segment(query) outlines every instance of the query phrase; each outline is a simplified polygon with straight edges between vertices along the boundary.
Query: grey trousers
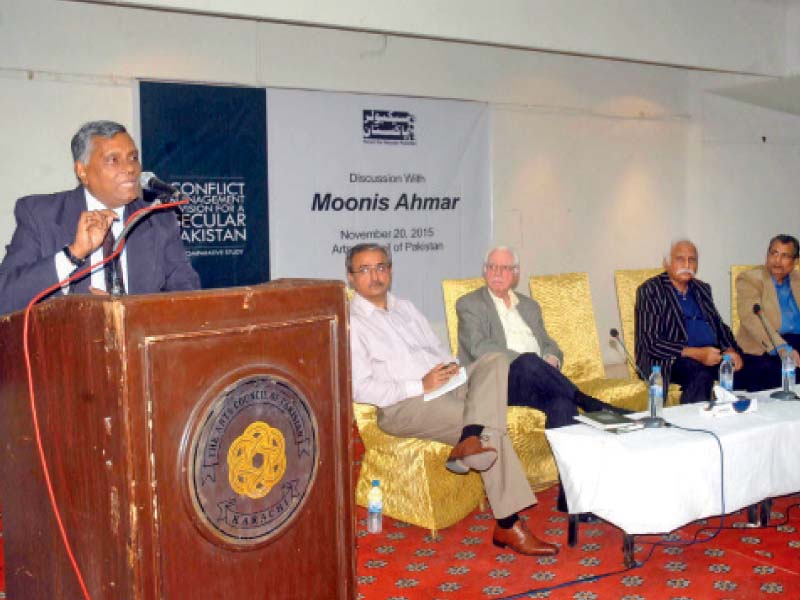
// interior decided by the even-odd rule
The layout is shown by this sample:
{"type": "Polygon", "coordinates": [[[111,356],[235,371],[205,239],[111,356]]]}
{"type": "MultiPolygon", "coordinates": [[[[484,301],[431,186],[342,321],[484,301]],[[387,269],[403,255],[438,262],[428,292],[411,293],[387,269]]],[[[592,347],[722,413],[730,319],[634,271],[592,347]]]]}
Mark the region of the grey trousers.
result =
{"type": "Polygon", "coordinates": [[[482,357],[468,368],[468,380],[466,384],[426,403],[421,396],[406,399],[396,404],[377,411],[379,427],[388,434],[399,437],[413,437],[438,441],[451,445],[456,445],[465,424],[484,425],[484,434],[489,438],[484,444],[497,449],[498,459],[492,467],[481,474],[488,499],[494,516],[499,519],[512,515],[535,503],[536,499],[529,485],[523,468],[512,446],[507,430],[507,391],[509,360],[505,353],[490,353],[482,357]]]}

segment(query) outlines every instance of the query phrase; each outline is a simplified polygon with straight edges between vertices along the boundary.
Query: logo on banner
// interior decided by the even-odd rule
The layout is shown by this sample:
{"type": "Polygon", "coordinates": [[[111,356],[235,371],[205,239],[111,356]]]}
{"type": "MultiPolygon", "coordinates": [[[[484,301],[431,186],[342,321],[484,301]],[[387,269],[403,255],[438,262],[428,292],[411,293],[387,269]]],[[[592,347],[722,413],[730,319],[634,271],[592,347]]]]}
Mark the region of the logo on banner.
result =
{"type": "Polygon", "coordinates": [[[246,185],[244,179],[228,178],[198,178],[172,182],[179,190],[181,195],[190,198],[190,203],[182,208],[180,217],[181,237],[189,257],[200,256],[235,256],[242,255],[246,247],[247,237],[246,185]]]}
{"type": "Polygon", "coordinates": [[[403,111],[394,111],[369,109],[371,110],[363,110],[363,142],[368,143],[397,144],[416,145],[415,129],[415,116],[411,113],[403,111]]]}
{"type": "Polygon", "coordinates": [[[214,537],[236,545],[248,547],[270,540],[284,531],[304,503],[315,477],[318,454],[317,426],[309,405],[299,392],[285,382],[268,376],[260,375],[240,380],[220,394],[200,418],[201,426],[191,446],[188,473],[192,503],[204,527],[214,537]]]}

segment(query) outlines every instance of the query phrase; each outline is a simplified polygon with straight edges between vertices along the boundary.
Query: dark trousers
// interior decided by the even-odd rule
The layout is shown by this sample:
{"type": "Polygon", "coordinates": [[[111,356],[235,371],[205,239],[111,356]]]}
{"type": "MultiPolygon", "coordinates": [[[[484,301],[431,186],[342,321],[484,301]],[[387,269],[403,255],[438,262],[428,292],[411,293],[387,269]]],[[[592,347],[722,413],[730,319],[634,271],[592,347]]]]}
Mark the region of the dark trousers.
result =
{"type": "MultiPolygon", "coordinates": [[[[583,396],[583,401],[593,399],[580,393],[576,386],[558,370],[534,353],[523,353],[510,364],[508,387],[508,405],[534,408],[543,412],[546,417],[545,428],[556,428],[576,423],[573,418],[578,415],[578,406],[575,396],[583,396]]],[[[562,512],[568,512],[563,486],[559,484],[559,493],[557,499],[557,509],[562,512]]]]}
{"type": "MultiPolygon", "coordinates": [[[[686,357],[680,357],[673,363],[670,377],[671,383],[675,383],[681,386],[680,404],[710,401],[713,385],[719,378],[719,365],[713,366],[706,366],[699,362],[686,357]]],[[[765,355],[761,356],[742,354],[743,368],[734,373],[734,390],[757,391],[781,386],[780,359],[765,355]],[[774,358],[777,362],[778,367],[772,367],[770,361],[774,358]]]]}
{"type": "Polygon", "coordinates": [[[542,411],[546,416],[546,428],[555,428],[575,423],[574,418],[578,413],[575,397],[578,391],[575,385],[558,370],[534,353],[523,353],[510,364],[508,387],[508,406],[530,407],[542,411]]]}
{"type": "MultiPolygon", "coordinates": [[[[757,377],[754,377],[751,387],[745,388],[751,391],[778,388],[782,387],[782,358],[778,355],[771,355],[766,353],[761,355],[742,355],[746,360],[757,366],[757,377]]],[[[785,341],[796,350],[800,350],[800,334],[787,333],[782,335],[785,341]]],[[[796,379],[800,376],[800,372],[796,369],[796,379]]],[[[800,364],[796,366],[800,369],[800,364]]]]}

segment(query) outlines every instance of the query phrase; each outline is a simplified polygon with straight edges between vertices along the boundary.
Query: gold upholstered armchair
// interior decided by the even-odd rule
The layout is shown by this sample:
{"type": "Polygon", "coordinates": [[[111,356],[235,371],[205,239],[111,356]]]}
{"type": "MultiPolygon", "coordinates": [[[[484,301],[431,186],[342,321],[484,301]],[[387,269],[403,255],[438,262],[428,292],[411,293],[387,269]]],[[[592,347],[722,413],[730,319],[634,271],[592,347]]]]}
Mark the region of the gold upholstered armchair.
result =
{"type": "Polygon", "coordinates": [[[637,378],[623,379],[606,377],[596,324],[588,275],[586,272],[532,276],[529,282],[531,294],[540,304],[545,325],[550,336],[557,342],[563,353],[562,372],[585,393],[617,406],[639,411],[647,409],[648,393],[646,384],[637,378]]]}
{"type": "MultiPolygon", "coordinates": [[[[382,431],[377,424],[377,407],[353,402],[355,420],[364,448],[356,489],[356,503],[364,508],[368,506],[368,495],[373,479],[380,480],[383,493],[383,511],[387,516],[431,530],[431,535],[435,537],[437,531],[459,522],[477,507],[483,505],[484,493],[483,485],[479,475],[473,472],[466,475],[456,475],[446,469],[445,464],[452,447],[442,443],[414,438],[401,438],[392,436],[382,431]]],[[[352,300],[353,290],[347,289],[347,298],[352,300]]]]}
{"type": "Polygon", "coordinates": [[[741,273],[759,266],[760,265],[732,265],[730,271],[731,315],[731,320],[730,325],[734,335],[738,335],[738,330],[740,326],[740,318],[738,313],[737,304],[738,296],[736,286],[736,279],[741,273]]]}
{"type": "Polygon", "coordinates": [[[445,528],[458,522],[483,503],[484,493],[483,485],[479,475],[473,472],[466,475],[455,475],[444,467],[452,446],[441,443],[413,438],[399,438],[384,433],[377,425],[376,406],[354,403],[354,412],[359,433],[365,448],[356,489],[356,503],[365,508],[368,504],[367,496],[373,479],[379,479],[383,490],[384,514],[405,522],[429,529],[434,537],[437,530],[445,528]]]}
{"type": "MultiPolygon", "coordinates": [[[[558,481],[558,474],[555,461],[544,433],[545,417],[543,413],[534,409],[522,407],[509,407],[507,421],[509,436],[526,473],[531,488],[537,491],[550,487],[558,481]]],[[[442,285],[449,338],[452,354],[457,355],[458,320],[455,308],[456,302],[461,296],[484,285],[483,278],[443,280],[442,285]]]]}
{"type": "MultiPolygon", "coordinates": [[[[656,268],[649,269],[621,270],[614,271],[614,278],[623,340],[632,354],[635,348],[635,310],[636,294],[638,287],[648,279],[662,273],[664,269],[656,268]]],[[[669,387],[665,405],[675,405],[679,403],[680,395],[680,387],[672,383],[669,387]]],[[[631,378],[638,378],[634,367],[626,361],[631,378]]]]}

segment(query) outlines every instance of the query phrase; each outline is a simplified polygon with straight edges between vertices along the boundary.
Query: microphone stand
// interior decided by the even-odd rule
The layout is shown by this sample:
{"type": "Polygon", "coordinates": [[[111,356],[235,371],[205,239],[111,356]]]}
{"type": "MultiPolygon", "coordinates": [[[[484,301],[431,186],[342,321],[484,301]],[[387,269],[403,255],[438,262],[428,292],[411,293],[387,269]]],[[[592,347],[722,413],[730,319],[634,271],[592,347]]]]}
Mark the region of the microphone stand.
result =
{"type": "MultiPolygon", "coordinates": [[[[656,416],[655,411],[655,403],[648,402],[649,406],[650,416],[639,419],[637,420],[643,424],[644,428],[657,428],[666,427],[666,421],[661,417],[656,416]]],[[[616,341],[623,350],[627,361],[631,364],[638,375],[646,382],[648,382],[648,393],[649,391],[649,383],[648,378],[644,377],[641,371],[620,337],[619,332],[615,327],[610,332],[611,337],[616,341]]],[[[662,395],[664,393],[662,388],[662,395]]]]}
{"type": "MultiPolygon", "coordinates": [[[[126,238],[131,229],[143,218],[148,215],[150,211],[148,210],[137,215],[126,224],[115,241],[112,250],[112,254],[117,252],[121,244],[126,238]]],[[[121,280],[117,268],[117,256],[110,264],[112,276],[112,289],[110,292],[112,296],[121,296],[126,294],[122,287],[121,280]]],[[[161,196],[159,196],[150,204],[151,208],[162,204],[161,196]]]]}
{"type": "MultiPolygon", "coordinates": [[[[782,378],[782,390],[776,390],[770,394],[770,398],[773,398],[783,400],[796,400],[800,399],[788,386],[788,378],[783,376],[783,367],[781,364],[782,378]]],[[[768,327],[759,304],[755,304],[753,307],[753,312],[758,316],[765,331],[776,352],[777,356],[783,360],[777,349],[777,345],[768,327]]]]}

